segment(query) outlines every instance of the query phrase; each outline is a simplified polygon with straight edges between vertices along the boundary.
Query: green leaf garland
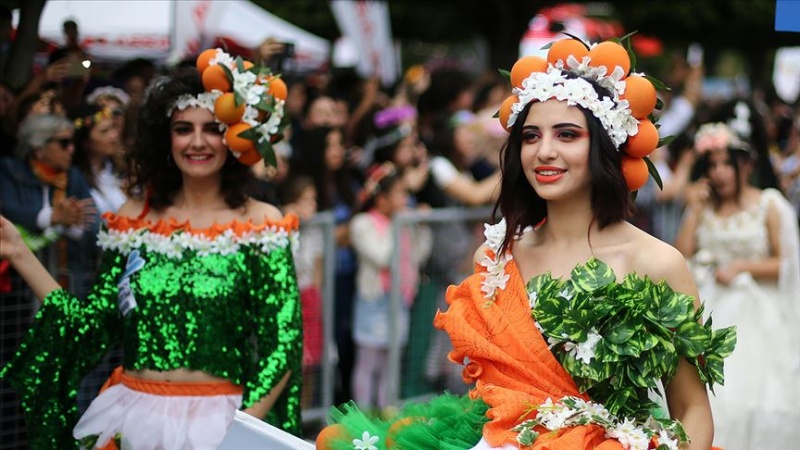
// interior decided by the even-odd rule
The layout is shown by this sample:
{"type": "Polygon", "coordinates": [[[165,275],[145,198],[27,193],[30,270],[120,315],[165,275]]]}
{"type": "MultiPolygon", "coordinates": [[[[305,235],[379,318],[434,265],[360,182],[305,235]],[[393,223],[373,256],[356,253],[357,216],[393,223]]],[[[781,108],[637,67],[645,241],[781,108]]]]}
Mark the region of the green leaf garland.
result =
{"type": "Polygon", "coordinates": [[[675,292],[663,281],[657,283],[630,273],[619,284],[611,267],[595,258],[574,268],[568,280],[555,279],[548,273],[530,279],[526,286],[532,301],[532,317],[537,321],[555,356],[573,378],[581,391],[588,393],[593,400],[603,404],[614,415],[646,421],[659,406],[648,397],[650,392],[657,392],[657,381],[668,382],[675,374],[680,358],[685,358],[698,369],[701,380],[713,390],[713,385],[724,383],[723,360],[732,353],[736,342],[735,327],[713,330],[711,320],[701,323],[703,307],[695,311],[693,297],[675,292]],[[588,340],[591,334],[600,335],[599,340],[592,346],[588,340]]]}

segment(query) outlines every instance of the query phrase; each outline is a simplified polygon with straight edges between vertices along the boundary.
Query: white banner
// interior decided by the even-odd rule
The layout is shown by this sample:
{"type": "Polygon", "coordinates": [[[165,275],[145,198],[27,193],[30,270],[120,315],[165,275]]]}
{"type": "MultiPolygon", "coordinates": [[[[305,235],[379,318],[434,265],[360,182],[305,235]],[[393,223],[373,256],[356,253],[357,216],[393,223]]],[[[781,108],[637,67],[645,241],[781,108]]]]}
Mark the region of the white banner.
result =
{"type": "Polygon", "coordinates": [[[396,60],[387,1],[345,0],[335,0],[330,2],[331,8],[340,30],[345,37],[357,47],[359,56],[356,68],[359,75],[365,78],[378,77],[386,87],[392,84],[398,79],[398,65],[396,60]]]}
{"type": "Polygon", "coordinates": [[[800,47],[786,47],[780,48],[776,51],[773,73],[773,82],[776,93],[782,100],[790,104],[794,103],[800,96],[800,47]]]}

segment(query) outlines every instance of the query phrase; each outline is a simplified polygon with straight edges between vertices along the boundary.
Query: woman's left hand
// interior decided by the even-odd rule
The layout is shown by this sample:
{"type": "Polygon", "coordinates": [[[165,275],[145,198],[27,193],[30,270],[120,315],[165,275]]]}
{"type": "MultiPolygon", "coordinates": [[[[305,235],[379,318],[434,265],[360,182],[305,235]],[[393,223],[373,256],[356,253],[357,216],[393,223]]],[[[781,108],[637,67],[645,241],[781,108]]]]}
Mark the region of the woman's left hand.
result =
{"type": "Polygon", "coordinates": [[[723,266],[717,268],[715,272],[715,277],[718,282],[726,286],[730,285],[733,280],[741,273],[744,271],[741,261],[737,260],[729,263],[723,266]]]}

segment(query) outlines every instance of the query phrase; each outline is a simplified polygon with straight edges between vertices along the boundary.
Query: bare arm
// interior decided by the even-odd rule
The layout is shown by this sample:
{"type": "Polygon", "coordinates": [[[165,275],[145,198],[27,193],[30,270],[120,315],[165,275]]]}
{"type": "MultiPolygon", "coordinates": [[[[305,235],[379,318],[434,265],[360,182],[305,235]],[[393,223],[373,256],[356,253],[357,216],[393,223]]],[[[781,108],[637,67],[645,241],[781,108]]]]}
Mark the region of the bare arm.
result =
{"type": "Polygon", "coordinates": [[[61,287],[31,251],[23,242],[15,226],[4,217],[0,216],[0,259],[8,259],[13,267],[17,271],[39,300],[43,300],[51,292],[61,287]]]}
{"type": "MultiPolygon", "coordinates": [[[[683,425],[687,434],[691,441],[685,448],[691,450],[707,450],[711,447],[713,439],[713,420],[706,387],[701,380],[697,369],[684,358],[680,358],[675,376],[665,386],[666,399],[671,417],[680,421],[683,425]]],[[[699,293],[685,260],[679,252],[665,244],[659,242],[658,254],[663,255],[657,262],[653,261],[642,262],[646,274],[656,280],[663,279],[671,286],[674,291],[693,296],[696,309],[700,306],[699,293]]],[[[642,254],[653,254],[647,251],[642,254]]]]}
{"type": "Polygon", "coordinates": [[[500,187],[500,174],[498,170],[492,176],[480,181],[475,181],[464,175],[458,175],[453,181],[443,188],[446,194],[455,199],[470,206],[477,206],[487,204],[495,201],[499,195],[500,187]]]}
{"type": "Polygon", "coordinates": [[[243,411],[248,414],[258,418],[264,418],[269,412],[288,383],[291,372],[290,370],[283,377],[277,385],[265,396],[248,408],[244,409],[243,411]]]}

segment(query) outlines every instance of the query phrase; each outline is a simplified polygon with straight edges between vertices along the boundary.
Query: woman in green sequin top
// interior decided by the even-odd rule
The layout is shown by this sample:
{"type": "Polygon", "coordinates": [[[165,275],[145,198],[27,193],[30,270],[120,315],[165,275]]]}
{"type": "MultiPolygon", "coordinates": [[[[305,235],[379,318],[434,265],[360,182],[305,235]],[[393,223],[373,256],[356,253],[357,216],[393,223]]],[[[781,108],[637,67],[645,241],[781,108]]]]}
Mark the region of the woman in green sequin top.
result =
{"type": "Polygon", "coordinates": [[[132,448],[217,448],[239,408],[293,434],[299,434],[302,343],[300,306],[291,251],[297,237],[297,217],[283,216],[276,207],[250,199],[245,193],[252,176],[243,154],[230,152],[214,102],[219,93],[205,92],[197,72],[176,75],[152,85],[141,114],[136,145],[130,153],[132,198],[115,214],[107,214],[98,241],[104,252],[96,284],[86,299],[79,299],[62,289],[26,247],[10,222],[0,217],[0,258],[8,259],[44,304],[16,357],[0,372],[20,393],[27,420],[31,448],[102,447],[110,443],[132,448]],[[122,342],[125,354],[123,367],[78,421],[74,396],[80,377],[98,363],[110,346],[122,342]]]}

